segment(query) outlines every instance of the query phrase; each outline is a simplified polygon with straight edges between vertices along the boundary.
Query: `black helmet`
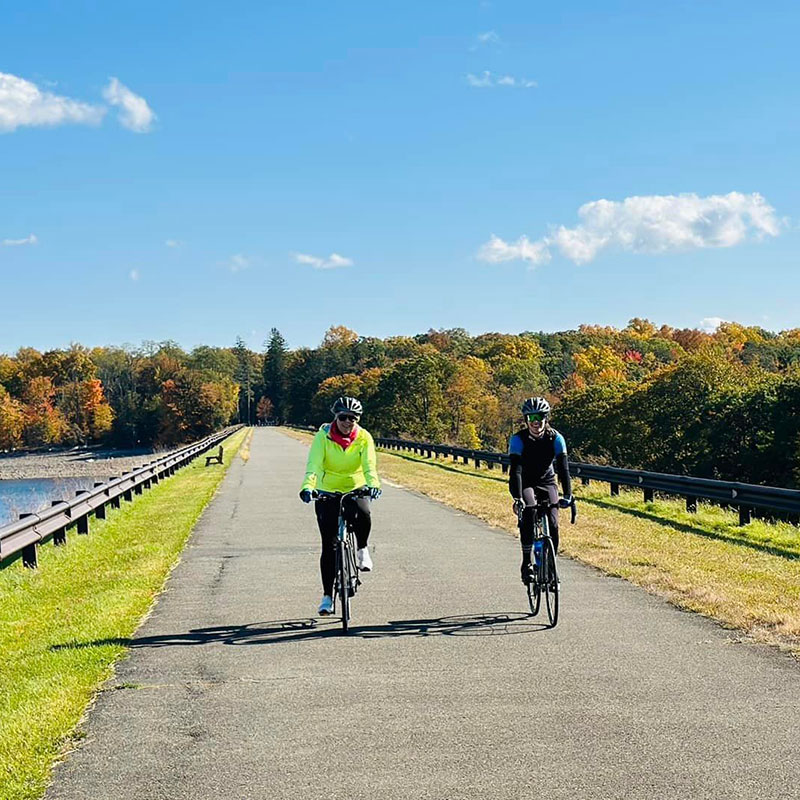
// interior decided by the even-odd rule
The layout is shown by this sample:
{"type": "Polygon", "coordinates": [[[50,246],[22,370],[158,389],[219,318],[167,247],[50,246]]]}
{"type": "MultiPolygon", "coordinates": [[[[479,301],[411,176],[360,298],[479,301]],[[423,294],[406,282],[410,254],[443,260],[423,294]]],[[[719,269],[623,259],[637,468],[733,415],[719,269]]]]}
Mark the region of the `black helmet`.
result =
{"type": "Polygon", "coordinates": [[[550,405],[544,397],[530,397],[523,401],[521,408],[523,415],[526,415],[536,413],[540,413],[548,417],[550,413],[550,405]]]}
{"type": "Polygon", "coordinates": [[[350,413],[360,417],[364,411],[361,403],[358,399],[351,397],[341,396],[336,399],[331,408],[331,412],[335,415],[342,413],[350,413]]]}

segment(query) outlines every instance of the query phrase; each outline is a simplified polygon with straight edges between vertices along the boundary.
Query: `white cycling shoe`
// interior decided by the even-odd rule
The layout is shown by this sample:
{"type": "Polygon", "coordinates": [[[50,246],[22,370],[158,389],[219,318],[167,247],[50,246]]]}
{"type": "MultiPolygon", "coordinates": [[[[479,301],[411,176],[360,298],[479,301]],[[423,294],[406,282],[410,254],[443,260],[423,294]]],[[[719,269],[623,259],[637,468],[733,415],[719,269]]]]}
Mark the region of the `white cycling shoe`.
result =
{"type": "Polygon", "coordinates": [[[318,611],[319,615],[324,616],[331,615],[333,608],[333,603],[331,595],[324,595],[320,603],[318,611]]]}
{"type": "Polygon", "coordinates": [[[367,546],[364,547],[357,550],[357,565],[359,570],[366,572],[372,570],[373,564],[367,546]]]}

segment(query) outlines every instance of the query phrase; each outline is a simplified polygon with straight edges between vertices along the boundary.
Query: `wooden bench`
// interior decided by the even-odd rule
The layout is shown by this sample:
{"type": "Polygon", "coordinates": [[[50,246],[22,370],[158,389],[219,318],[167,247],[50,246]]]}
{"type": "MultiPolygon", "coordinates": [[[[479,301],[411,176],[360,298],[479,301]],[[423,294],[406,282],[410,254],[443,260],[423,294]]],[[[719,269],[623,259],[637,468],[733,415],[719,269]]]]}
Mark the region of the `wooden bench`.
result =
{"type": "Polygon", "coordinates": [[[216,454],[212,455],[207,455],[205,465],[206,467],[213,463],[223,464],[223,447],[224,446],[220,445],[216,454]]]}

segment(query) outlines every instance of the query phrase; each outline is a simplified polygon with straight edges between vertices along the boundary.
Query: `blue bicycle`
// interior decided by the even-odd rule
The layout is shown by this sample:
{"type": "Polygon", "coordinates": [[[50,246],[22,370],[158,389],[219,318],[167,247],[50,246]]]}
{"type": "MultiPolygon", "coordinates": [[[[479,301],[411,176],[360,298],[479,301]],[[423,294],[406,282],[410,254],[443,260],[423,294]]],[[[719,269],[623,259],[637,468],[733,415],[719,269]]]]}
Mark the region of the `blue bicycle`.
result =
{"type": "MultiPolygon", "coordinates": [[[[533,545],[534,567],[526,587],[531,616],[536,616],[540,610],[542,593],[544,593],[550,628],[555,627],[558,621],[560,584],[555,548],[549,530],[548,510],[561,507],[559,503],[551,504],[545,501],[537,503],[534,507],[534,532],[533,545]]],[[[524,501],[516,501],[515,506],[520,530],[523,522],[524,501]]],[[[573,498],[571,505],[571,523],[574,524],[577,516],[577,509],[573,498]]]]}

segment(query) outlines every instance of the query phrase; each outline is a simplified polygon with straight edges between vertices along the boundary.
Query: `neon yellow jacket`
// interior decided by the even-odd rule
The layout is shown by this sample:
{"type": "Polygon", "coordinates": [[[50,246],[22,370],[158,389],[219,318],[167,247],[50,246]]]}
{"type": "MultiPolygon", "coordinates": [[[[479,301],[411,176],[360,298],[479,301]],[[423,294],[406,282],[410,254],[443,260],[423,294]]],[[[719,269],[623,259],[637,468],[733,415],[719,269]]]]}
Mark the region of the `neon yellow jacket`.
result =
{"type": "Polygon", "coordinates": [[[324,424],[316,434],[312,442],[308,458],[305,477],[301,489],[319,489],[325,491],[345,493],[366,485],[377,488],[381,485],[377,474],[376,451],[373,439],[369,432],[363,428],[359,428],[356,437],[346,450],[329,437],[330,424],[324,424]]]}

